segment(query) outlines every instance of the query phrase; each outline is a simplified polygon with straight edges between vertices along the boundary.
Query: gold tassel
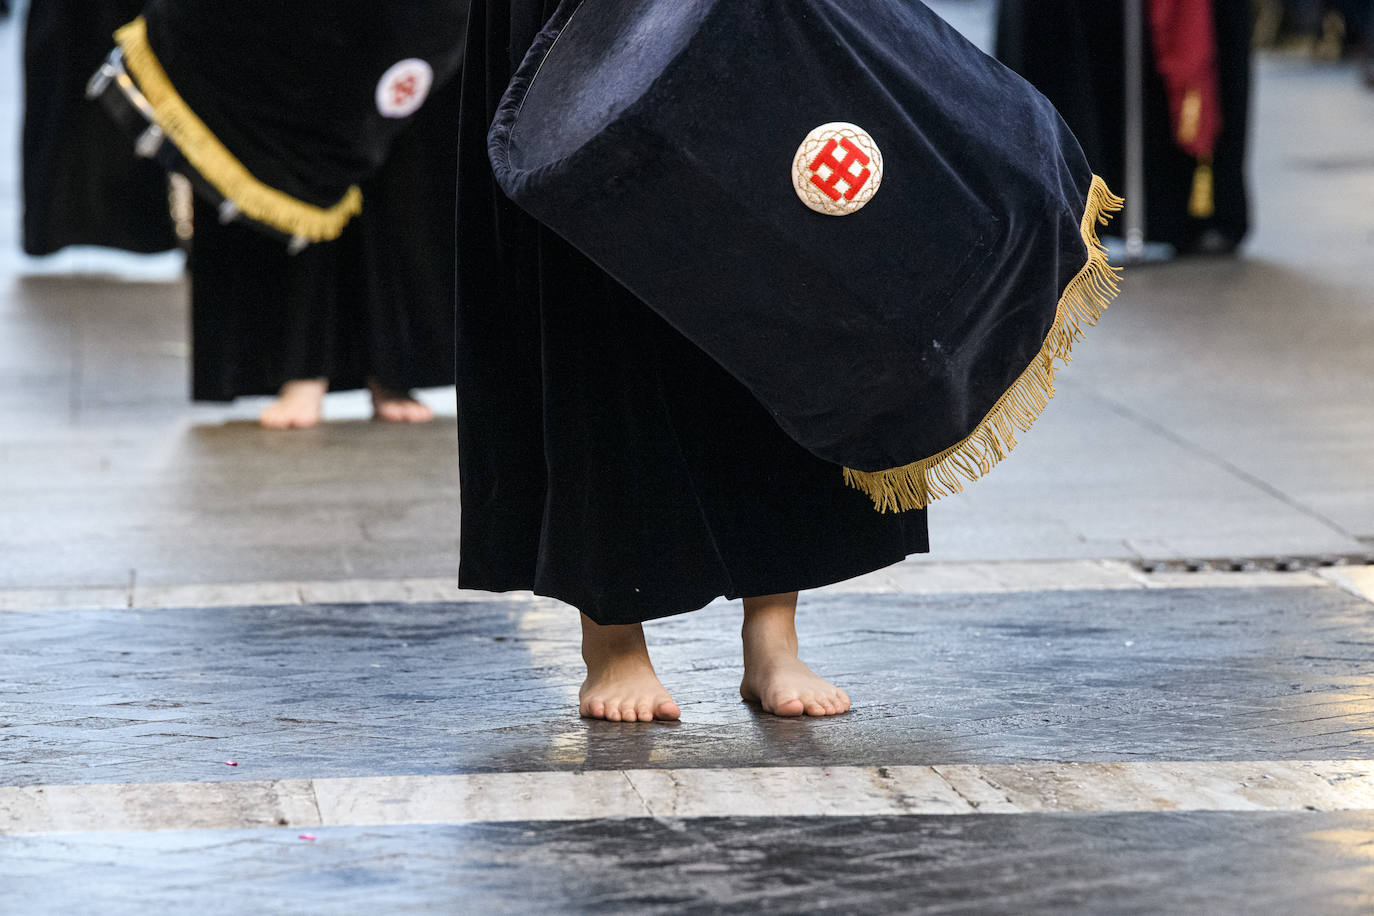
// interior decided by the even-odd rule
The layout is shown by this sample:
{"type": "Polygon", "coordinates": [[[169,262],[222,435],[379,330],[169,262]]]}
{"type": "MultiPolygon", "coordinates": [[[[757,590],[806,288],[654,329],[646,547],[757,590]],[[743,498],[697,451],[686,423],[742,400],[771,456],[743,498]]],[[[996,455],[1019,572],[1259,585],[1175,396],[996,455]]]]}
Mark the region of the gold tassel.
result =
{"type": "Polygon", "coordinates": [[[1200,88],[1190,88],[1185,94],[1180,106],[1178,134],[1178,140],[1180,144],[1186,147],[1196,141],[1200,132],[1202,108],[1202,93],[1200,88]]]}
{"type": "Polygon", "coordinates": [[[1110,192],[1100,177],[1094,175],[1080,229],[1088,251],[1088,261],[1063,290],[1054,321],[1038,355],[964,440],[932,457],[898,467],[872,473],[844,468],[845,483],[870,495],[878,512],[900,512],[924,507],[935,500],[963,490],[963,480],[975,480],[989,472],[1016,444],[1016,432],[1027,432],[1054,394],[1055,360],[1067,364],[1073,344],[1083,338],[1083,325],[1094,325],[1118,290],[1118,269],[1109,265],[1105,247],[1099,241],[1097,226],[1108,224],[1110,214],[1121,210],[1124,201],[1110,192]]]}
{"type": "Polygon", "coordinates": [[[350,187],[339,201],[327,209],[305,202],[261,182],[227,149],[181,97],[167,76],[147,40],[146,21],[141,16],[117,30],[114,36],[123,53],[126,66],[153,109],[153,119],[187,160],[221,194],[247,216],[289,235],[300,236],[311,242],[326,241],[337,238],[351,217],[361,212],[362,196],[357,186],[350,187]]]}
{"type": "Polygon", "coordinates": [[[1199,219],[1208,219],[1214,215],[1214,195],[1212,162],[1210,158],[1204,158],[1199,160],[1194,173],[1188,208],[1188,212],[1191,217],[1199,219]]]}

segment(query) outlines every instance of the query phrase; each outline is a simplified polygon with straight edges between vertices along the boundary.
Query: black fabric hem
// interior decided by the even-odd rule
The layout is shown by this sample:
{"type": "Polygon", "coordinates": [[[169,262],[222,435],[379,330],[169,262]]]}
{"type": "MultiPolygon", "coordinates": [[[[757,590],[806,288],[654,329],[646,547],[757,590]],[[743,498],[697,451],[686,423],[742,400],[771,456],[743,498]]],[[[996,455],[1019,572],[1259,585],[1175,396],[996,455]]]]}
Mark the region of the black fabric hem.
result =
{"type": "Polygon", "coordinates": [[[630,625],[692,612],[702,609],[721,597],[729,600],[805,591],[831,585],[884,569],[917,554],[929,553],[928,538],[925,544],[902,554],[876,561],[859,563],[852,569],[842,573],[832,572],[811,576],[780,577],[777,581],[756,582],[734,594],[716,589],[704,589],[700,595],[682,599],[676,607],[654,609],[599,606],[581,597],[559,589],[545,589],[527,580],[488,580],[485,584],[480,581],[482,577],[459,573],[459,589],[504,593],[519,591],[531,592],[535,596],[557,600],[579,611],[600,625],[630,625]]]}

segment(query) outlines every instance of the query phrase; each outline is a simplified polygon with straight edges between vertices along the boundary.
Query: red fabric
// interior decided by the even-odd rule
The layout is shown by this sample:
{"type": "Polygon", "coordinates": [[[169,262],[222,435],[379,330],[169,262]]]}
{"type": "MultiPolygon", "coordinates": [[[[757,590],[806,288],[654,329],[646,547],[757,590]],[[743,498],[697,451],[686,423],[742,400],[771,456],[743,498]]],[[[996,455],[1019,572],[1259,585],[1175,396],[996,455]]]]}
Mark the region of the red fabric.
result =
{"type": "Polygon", "coordinates": [[[1211,156],[1222,124],[1216,53],[1216,39],[1211,0],[1148,0],[1148,15],[1157,68],[1165,83],[1175,141],[1189,154],[1200,159],[1211,156]],[[1196,100],[1195,116],[1188,116],[1184,104],[1191,94],[1196,100]]]}

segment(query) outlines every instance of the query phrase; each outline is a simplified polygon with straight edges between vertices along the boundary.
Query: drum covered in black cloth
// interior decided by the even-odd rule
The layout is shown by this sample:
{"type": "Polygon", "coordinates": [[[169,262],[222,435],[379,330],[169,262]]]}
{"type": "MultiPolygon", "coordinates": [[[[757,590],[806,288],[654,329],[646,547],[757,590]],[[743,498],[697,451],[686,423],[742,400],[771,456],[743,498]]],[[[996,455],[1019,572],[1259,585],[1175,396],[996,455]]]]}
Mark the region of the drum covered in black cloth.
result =
{"type": "Polygon", "coordinates": [[[1114,278],[1094,234],[1098,219],[1119,205],[1092,171],[1054,108],[1025,82],[977,50],[922,4],[858,0],[762,0],[754,3],[566,0],[536,42],[502,104],[489,138],[497,179],[510,197],[587,254],[747,387],[794,441],[845,471],[883,510],[920,507],[997,462],[1052,394],[1053,368],[1114,291],[1114,278]]]}
{"type": "Polygon", "coordinates": [[[233,204],[232,211],[279,232],[308,241],[332,240],[362,204],[357,184],[379,169],[391,144],[434,88],[454,74],[461,61],[465,6],[452,0],[408,0],[387,4],[347,2],[318,5],[282,4],[253,0],[208,4],[176,0],[151,0],[139,18],[116,33],[124,64],[143,98],[137,106],[168,138],[202,189],[233,204]]]}

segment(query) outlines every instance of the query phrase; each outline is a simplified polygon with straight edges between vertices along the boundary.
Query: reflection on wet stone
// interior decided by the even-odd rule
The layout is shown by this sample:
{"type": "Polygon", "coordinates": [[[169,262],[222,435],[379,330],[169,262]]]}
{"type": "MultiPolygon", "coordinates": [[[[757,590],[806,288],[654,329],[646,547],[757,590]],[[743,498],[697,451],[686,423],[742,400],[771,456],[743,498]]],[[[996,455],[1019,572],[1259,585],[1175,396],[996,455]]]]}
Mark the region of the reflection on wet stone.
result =
{"type": "Polygon", "coordinates": [[[582,675],[575,612],[544,600],[417,604],[301,605],[259,608],[0,614],[0,756],[7,785],[537,770],[794,765],[988,763],[1045,760],[1361,759],[1374,750],[1374,633],[1365,602],[1333,588],[1047,592],[992,595],[815,595],[803,601],[803,657],[850,690],[856,710],[833,721],[781,720],[760,713],[739,700],[738,607],[721,605],[649,625],[648,633],[660,673],[684,710],[681,724],[584,722],[576,717],[576,691],[582,675]]]}

